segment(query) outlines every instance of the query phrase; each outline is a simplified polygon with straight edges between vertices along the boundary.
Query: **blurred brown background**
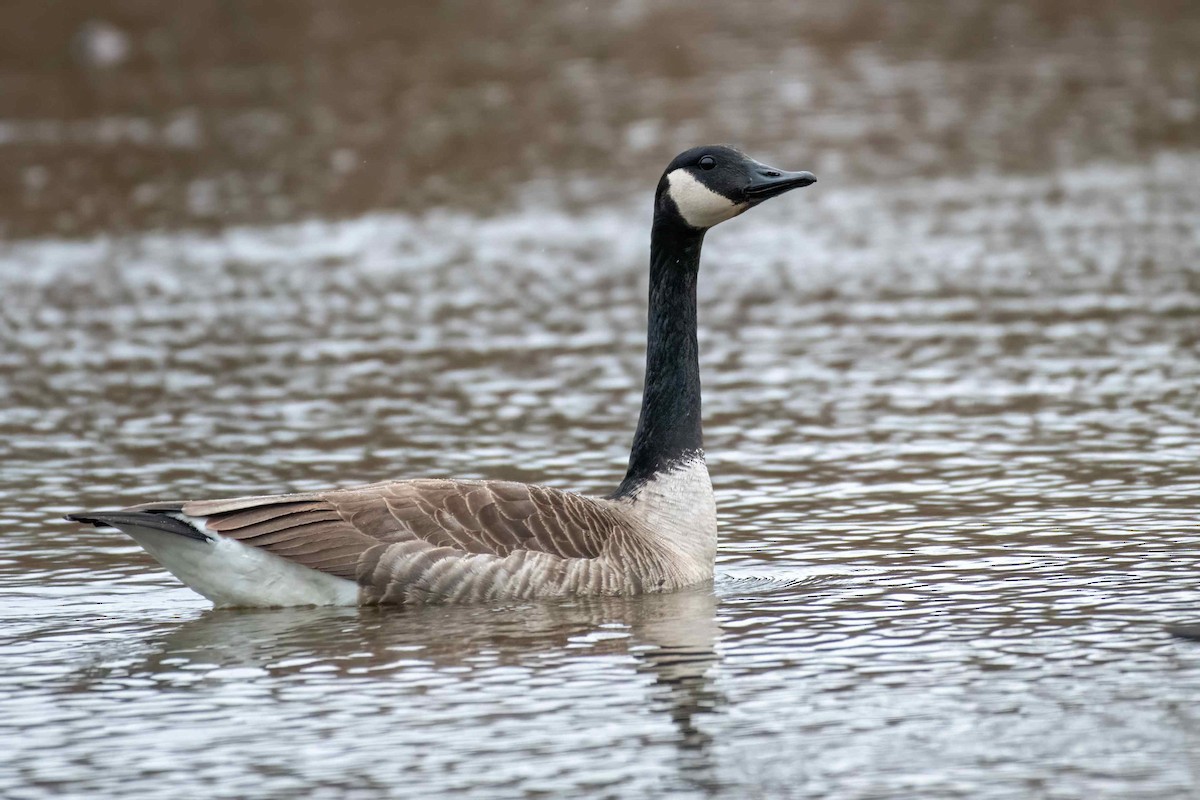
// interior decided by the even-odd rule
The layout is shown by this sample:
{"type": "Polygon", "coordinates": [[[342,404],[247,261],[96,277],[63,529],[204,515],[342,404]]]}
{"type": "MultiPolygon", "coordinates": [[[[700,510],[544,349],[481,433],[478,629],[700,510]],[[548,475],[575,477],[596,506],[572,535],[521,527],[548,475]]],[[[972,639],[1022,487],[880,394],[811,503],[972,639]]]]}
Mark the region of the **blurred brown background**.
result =
{"type": "Polygon", "coordinates": [[[1187,0],[1025,0],[795,2],[455,2],[157,2],[153,0],[13,0],[0,7],[0,233],[15,237],[340,216],[382,207],[416,210],[443,203],[487,212],[524,192],[566,203],[645,188],[676,149],[702,141],[727,140],[786,165],[807,167],[838,183],[984,171],[1042,171],[1105,159],[1126,163],[1162,150],[1200,146],[1200,12],[1187,0]]]}

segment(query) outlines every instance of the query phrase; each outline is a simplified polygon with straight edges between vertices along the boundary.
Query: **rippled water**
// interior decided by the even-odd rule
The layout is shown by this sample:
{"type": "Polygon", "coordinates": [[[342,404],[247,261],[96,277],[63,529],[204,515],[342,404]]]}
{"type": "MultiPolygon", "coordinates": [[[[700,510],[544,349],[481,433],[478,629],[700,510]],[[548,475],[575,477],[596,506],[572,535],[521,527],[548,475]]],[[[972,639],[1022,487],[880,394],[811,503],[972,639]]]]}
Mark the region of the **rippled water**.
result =
{"type": "Polygon", "coordinates": [[[619,478],[639,400],[646,226],[643,202],[570,216],[537,207],[486,220],[456,213],[78,243],[26,242],[5,252],[3,440],[3,630],[0,785],[10,797],[125,789],[162,797],[188,781],[218,796],[376,796],[383,786],[485,797],[587,790],[621,796],[990,797],[1184,797],[1200,771],[1200,650],[1161,631],[1196,610],[1200,294],[1194,157],[1165,157],[1146,169],[1104,166],[1047,179],[961,180],[854,189],[819,186],[734,221],[710,236],[700,296],[708,448],[722,519],[716,586],[672,597],[495,608],[360,611],[210,612],[122,536],[53,521],[62,511],[168,496],[277,491],[398,476],[447,474],[539,480],[599,493],[619,478]]]}
{"type": "MultiPolygon", "coordinates": [[[[1176,127],[1140,127],[1139,159],[1120,159],[1125,110],[1100,101],[1137,94],[1113,75],[1138,60],[1122,51],[1089,73],[1084,56],[1107,35],[1167,54],[1138,79],[1170,89],[1195,78],[1170,59],[1187,26],[1120,16],[1111,29],[1067,18],[1060,50],[1041,67],[1052,97],[1024,104],[1034,141],[1072,142],[1077,156],[1048,167],[1005,150],[1025,171],[962,170],[963,150],[903,128],[899,151],[873,137],[878,105],[853,108],[837,75],[894,76],[928,108],[970,109],[977,76],[1017,76],[1028,53],[986,47],[956,81],[923,83],[915,75],[957,75],[969,14],[939,29],[960,32],[904,72],[859,53],[812,51],[814,92],[825,166],[784,160],[783,122],[761,157],[817,171],[822,182],[728,223],[709,235],[699,289],[706,442],[718,499],[721,541],[715,585],[671,596],[473,608],[211,611],[120,534],[58,522],[61,513],[155,498],[272,492],[422,475],[507,478],[604,493],[621,478],[641,393],[650,176],[630,192],[626,175],[600,176],[569,211],[528,183],[510,204],[481,216],[468,204],[276,225],[5,242],[0,252],[0,797],[202,797],[559,796],[770,798],[1185,798],[1200,792],[1200,645],[1167,635],[1165,624],[1200,619],[1197,551],[1200,546],[1200,142],[1176,127]],[[867,154],[876,145],[885,160],[853,171],[838,160],[867,154]],[[910,169],[918,153],[947,155],[946,169],[910,169]],[[863,134],[840,150],[830,133],[838,122],[863,134]]],[[[769,84],[758,64],[720,83],[735,111],[760,102],[729,87],[769,84]]],[[[976,124],[971,147],[1016,141],[1011,117],[976,124]]],[[[1143,99],[1149,122],[1190,114],[1167,89],[1143,99]]],[[[690,83],[667,62],[655,97],[690,83]]],[[[584,21],[551,15],[550,24],[583,31],[584,21]]]]}

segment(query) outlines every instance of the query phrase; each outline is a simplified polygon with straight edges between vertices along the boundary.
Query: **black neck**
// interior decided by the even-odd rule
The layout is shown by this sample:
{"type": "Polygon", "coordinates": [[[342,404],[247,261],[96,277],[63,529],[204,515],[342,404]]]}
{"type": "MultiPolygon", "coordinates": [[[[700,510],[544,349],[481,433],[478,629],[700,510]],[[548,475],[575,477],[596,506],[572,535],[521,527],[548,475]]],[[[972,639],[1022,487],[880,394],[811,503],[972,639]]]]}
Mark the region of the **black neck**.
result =
{"type": "Polygon", "coordinates": [[[626,477],[613,496],[628,495],[653,476],[702,449],[701,404],[697,338],[696,284],[704,232],[690,228],[672,215],[658,213],[652,228],[649,294],[647,357],[643,401],[626,477]]]}

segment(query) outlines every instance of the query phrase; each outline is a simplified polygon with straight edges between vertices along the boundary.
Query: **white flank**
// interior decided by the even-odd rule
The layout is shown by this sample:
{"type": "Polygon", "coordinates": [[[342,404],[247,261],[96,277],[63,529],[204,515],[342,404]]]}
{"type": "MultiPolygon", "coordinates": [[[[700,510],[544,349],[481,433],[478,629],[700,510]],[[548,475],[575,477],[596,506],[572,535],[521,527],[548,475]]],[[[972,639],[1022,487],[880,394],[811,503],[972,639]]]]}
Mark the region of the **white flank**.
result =
{"type": "Polygon", "coordinates": [[[189,587],[210,600],[218,607],[273,607],[315,605],[358,605],[359,587],[355,582],[307,568],[265,551],[204,529],[204,520],[176,515],[210,537],[212,541],[204,542],[157,530],[123,525],[122,530],[129,535],[164,567],[189,587]]]}
{"type": "Polygon", "coordinates": [[[706,229],[740,214],[748,208],[748,204],[738,204],[705,186],[695,177],[684,168],[674,170],[668,174],[668,193],[686,223],[695,228],[706,229]]]}

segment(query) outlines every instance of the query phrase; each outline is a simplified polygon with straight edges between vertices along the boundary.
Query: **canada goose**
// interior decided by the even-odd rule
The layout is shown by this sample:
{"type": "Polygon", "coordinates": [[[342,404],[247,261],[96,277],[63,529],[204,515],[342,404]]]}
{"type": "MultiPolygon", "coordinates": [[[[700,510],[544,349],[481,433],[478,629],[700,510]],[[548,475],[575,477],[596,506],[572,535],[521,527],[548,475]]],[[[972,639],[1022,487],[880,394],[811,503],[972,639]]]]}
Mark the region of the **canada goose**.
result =
{"type": "Polygon", "coordinates": [[[643,400],[626,476],[610,497],[594,498],[540,486],[500,481],[408,480],[299,494],[149,503],[119,511],[70,514],[68,520],[122,529],[187,586],[221,606],[355,605],[506,600],[671,591],[713,578],[717,533],[715,500],[702,449],[701,402],[696,329],[696,282],[705,231],[766,200],[816,181],[810,172],[787,172],[768,167],[727,146],[706,146],[686,150],[668,165],[656,189],[651,240],[647,359],[643,400]]]}

